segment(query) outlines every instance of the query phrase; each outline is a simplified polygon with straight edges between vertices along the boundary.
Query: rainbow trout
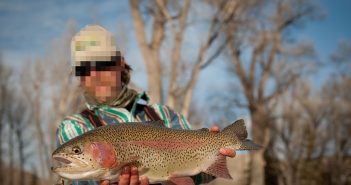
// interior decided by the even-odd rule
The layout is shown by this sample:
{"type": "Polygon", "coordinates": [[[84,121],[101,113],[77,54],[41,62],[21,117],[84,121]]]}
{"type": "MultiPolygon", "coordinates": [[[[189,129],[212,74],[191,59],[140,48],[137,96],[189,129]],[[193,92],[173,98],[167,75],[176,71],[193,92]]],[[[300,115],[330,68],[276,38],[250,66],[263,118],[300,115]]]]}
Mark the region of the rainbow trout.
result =
{"type": "Polygon", "coordinates": [[[117,180],[124,166],[129,165],[133,165],[138,167],[140,176],[145,176],[149,178],[150,183],[161,183],[172,182],[176,184],[193,184],[189,182],[190,176],[203,172],[211,175],[228,179],[232,179],[228,171],[226,164],[226,157],[219,153],[220,148],[228,148],[236,150],[254,150],[262,148],[247,138],[247,131],[243,120],[238,120],[218,133],[201,130],[186,130],[172,129],[161,126],[162,122],[136,123],[130,123],[104,126],[88,132],[65,143],[55,150],[52,155],[53,159],[60,162],[60,165],[53,167],[52,170],[63,178],[74,180],[117,180]]]}

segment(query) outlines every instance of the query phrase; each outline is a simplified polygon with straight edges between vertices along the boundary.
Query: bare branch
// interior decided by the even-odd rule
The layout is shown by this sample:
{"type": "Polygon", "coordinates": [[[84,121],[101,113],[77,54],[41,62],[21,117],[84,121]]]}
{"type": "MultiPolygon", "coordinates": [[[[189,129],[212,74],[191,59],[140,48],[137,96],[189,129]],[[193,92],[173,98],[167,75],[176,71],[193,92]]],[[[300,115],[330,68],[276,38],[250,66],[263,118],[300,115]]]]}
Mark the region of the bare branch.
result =
{"type": "Polygon", "coordinates": [[[223,51],[226,47],[229,42],[229,40],[226,40],[222,43],[224,44],[221,44],[213,54],[213,55],[208,58],[200,67],[201,70],[205,68],[211,64],[223,51]]]}
{"type": "Polygon", "coordinates": [[[263,52],[267,44],[267,37],[265,32],[263,32],[261,38],[260,38],[261,40],[257,46],[255,48],[252,55],[252,59],[250,64],[249,75],[249,80],[251,81],[255,81],[256,66],[258,58],[263,52]]]}
{"type": "Polygon", "coordinates": [[[153,25],[153,29],[151,41],[149,44],[146,38],[145,29],[144,23],[141,17],[139,7],[140,2],[137,0],[130,0],[131,11],[133,19],[134,29],[135,27],[136,34],[146,67],[148,75],[148,84],[150,95],[154,102],[163,102],[162,93],[162,80],[160,56],[159,57],[160,51],[160,47],[164,39],[164,26],[166,22],[166,19],[159,9],[155,9],[152,15],[154,19],[153,25]]]}
{"type": "Polygon", "coordinates": [[[188,13],[189,12],[190,2],[189,0],[186,0],[184,6],[181,11],[179,18],[179,27],[180,27],[178,31],[176,31],[176,27],[175,24],[172,24],[172,28],[174,36],[175,43],[172,52],[172,69],[169,83],[169,87],[168,100],[167,102],[169,106],[174,107],[175,105],[177,87],[178,65],[181,58],[181,44],[183,40],[184,33],[185,31],[188,13]]]}

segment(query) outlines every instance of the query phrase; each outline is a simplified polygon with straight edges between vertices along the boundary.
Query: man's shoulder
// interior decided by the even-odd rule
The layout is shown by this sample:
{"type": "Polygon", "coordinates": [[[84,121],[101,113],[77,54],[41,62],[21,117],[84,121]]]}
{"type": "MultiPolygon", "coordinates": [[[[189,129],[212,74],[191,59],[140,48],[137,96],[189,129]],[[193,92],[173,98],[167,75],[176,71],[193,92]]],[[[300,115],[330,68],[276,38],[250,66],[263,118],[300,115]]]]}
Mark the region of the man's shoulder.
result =
{"type": "Polygon", "coordinates": [[[88,119],[84,117],[79,113],[75,114],[74,114],[64,117],[60,124],[58,126],[59,129],[63,131],[73,128],[79,130],[90,130],[94,128],[92,124],[90,123],[89,119],[88,119]]]}
{"type": "Polygon", "coordinates": [[[153,103],[155,104],[151,104],[148,106],[152,107],[165,123],[166,126],[170,128],[192,129],[191,128],[191,126],[182,114],[175,111],[167,105],[162,104],[158,103],[153,103]]]}
{"type": "Polygon", "coordinates": [[[74,114],[64,117],[64,118],[62,122],[63,123],[85,123],[88,121],[79,113],[75,114],[74,114]]]}
{"type": "Polygon", "coordinates": [[[162,110],[160,109],[165,110],[173,111],[169,106],[164,104],[158,103],[154,103],[152,104],[147,105],[151,107],[153,107],[151,108],[162,110]]]}
{"type": "Polygon", "coordinates": [[[72,114],[74,115],[67,116],[64,118],[62,122],[58,125],[57,130],[57,136],[59,144],[62,144],[68,141],[73,138],[78,136],[90,130],[94,129],[94,128],[90,123],[89,121],[88,121],[79,114],[72,114]]]}

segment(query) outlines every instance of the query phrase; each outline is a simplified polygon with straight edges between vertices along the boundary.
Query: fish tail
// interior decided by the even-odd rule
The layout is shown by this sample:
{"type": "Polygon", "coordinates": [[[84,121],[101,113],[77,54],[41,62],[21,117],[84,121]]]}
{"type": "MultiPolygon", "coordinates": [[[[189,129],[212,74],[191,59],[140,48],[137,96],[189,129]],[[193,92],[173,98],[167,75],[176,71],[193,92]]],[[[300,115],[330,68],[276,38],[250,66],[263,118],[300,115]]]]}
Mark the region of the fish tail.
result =
{"type": "Polygon", "coordinates": [[[257,150],[262,148],[262,146],[253,142],[252,140],[246,139],[246,140],[241,142],[241,145],[238,150],[257,150]]]}
{"type": "Polygon", "coordinates": [[[254,143],[254,142],[248,139],[247,138],[248,134],[246,128],[245,123],[243,119],[241,119],[236,121],[227,127],[223,129],[222,133],[230,137],[233,142],[234,140],[235,144],[233,145],[238,146],[234,149],[239,150],[256,150],[262,148],[262,146],[254,143]]]}

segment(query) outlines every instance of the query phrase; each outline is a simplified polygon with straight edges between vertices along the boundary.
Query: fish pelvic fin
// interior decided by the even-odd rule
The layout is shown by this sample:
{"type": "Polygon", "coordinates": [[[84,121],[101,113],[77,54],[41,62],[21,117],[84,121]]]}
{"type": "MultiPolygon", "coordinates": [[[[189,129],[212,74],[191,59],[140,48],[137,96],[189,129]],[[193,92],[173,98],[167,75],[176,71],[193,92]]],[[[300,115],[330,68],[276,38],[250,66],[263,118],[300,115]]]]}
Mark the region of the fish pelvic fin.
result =
{"type": "Polygon", "coordinates": [[[235,148],[237,150],[257,150],[262,148],[262,146],[254,143],[254,142],[248,139],[247,140],[248,135],[244,120],[242,119],[240,119],[223,129],[222,133],[228,136],[234,140],[238,142],[235,144],[240,146],[235,148]],[[239,140],[239,141],[236,140],[240,139],[239,140]]]}
{"type": "Polygon", "coordinates": [[[232,178],[228,170],[227,165],[226,157],[220,154],[219,154],[215,162],[204,171],[206,173],[210,175],[227,179],[232,179],[232,178]]]}

